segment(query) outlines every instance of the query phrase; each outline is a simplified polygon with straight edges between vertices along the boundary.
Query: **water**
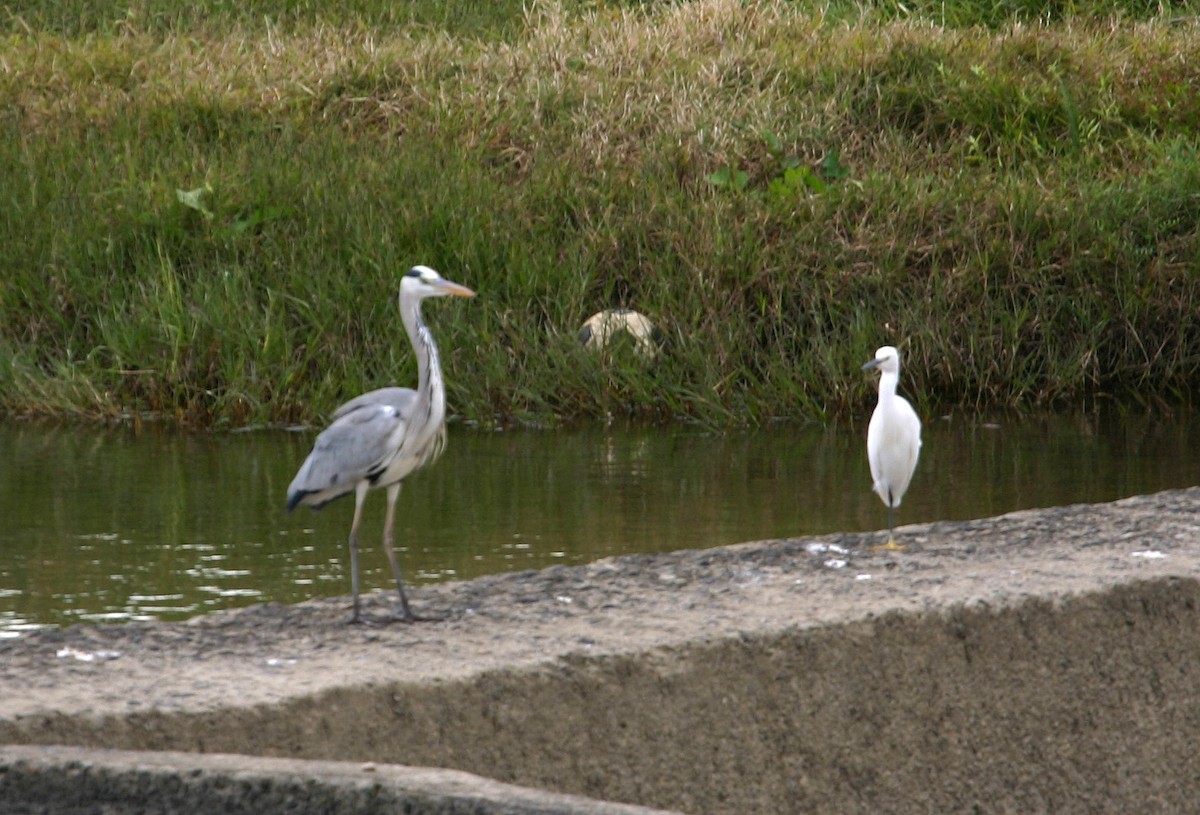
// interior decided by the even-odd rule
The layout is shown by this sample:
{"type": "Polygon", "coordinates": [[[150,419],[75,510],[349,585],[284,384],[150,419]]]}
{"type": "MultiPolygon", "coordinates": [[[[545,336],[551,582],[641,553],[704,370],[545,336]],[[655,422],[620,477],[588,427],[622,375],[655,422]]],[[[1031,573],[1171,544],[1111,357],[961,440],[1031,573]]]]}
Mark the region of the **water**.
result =
{"type": "MultiPolygon", "coordinates": [[[[179,619],[226,607],[349,593],[345,545],[353,499],[339,500],[320,513],[283,511],[285,488],[311,445],[312,434],[273,432],[209,435],[125,428],[103,430],[15,422],[0,429],[0,637],[32,628],[84,621],[179,619]]],[[[870,490],[862,426],[821,429],[779,425],[753,432],[717,436],[692,428],[493,432],[451,428],[448,452],[433,468],[410,478],[400,498],[396,534],[407,578],[414,583],[589,561],[612,554],[697,548],[749,540],[839,531],[868,531],[886,526],[886,510],[870,490]]],[[[994,422],[952,418],[927,421],[922,459],[897,522],[978,518],[1022,508],[1104,500],[1200,483],[1200,462],[1193,452],[1200,425],[1189,415],[1093,413],[994,422]]],[[[391,574],[379,545],[384,497],[373,493],[364,512],[363,590],[389,590],[391,574]]]]}

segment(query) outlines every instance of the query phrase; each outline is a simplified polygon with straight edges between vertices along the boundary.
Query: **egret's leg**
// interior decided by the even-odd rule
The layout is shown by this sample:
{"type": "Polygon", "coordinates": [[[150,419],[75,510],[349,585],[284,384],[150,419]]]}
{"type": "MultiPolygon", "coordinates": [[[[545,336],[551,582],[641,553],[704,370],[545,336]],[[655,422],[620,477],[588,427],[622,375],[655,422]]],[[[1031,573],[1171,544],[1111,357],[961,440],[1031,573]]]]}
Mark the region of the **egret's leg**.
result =
{"type": "Polygon", "coordinates": [[[888,496],[889,537],[886,543],[878,546],[872,547],[873,551],[905,551],[906,547],[902,545],[897,544],[894,539],[894,504],[892,503],[890,490],[888,496]]]}
{"type": "Polygon", "coordinates": [[[361,623],[360,610],[358,558],[359,547],[358,533],[364,501],[370,485],[365,479],[356,486],[355,495],[355,509],[349,537],[349,546],[353,604],[353,611],[350,623],[361,623]]]}
{"type": "Polygon", "coordinates": [[[394,574],[401,606],[400,610],[405,622],[414,622],[415,618],[410,609],[404,590],[400,565],[394,550],[393,536],[395,507],[401,486],[401,481],[387,486],[387,505],[383,535],[383,545],[394,574]]]}

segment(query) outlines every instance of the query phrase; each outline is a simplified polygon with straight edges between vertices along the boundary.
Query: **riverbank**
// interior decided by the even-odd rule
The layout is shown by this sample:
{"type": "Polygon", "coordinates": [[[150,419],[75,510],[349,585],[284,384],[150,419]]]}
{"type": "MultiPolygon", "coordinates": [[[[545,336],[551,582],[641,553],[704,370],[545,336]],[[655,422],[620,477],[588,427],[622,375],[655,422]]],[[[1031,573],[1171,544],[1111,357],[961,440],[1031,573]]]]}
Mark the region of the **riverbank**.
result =
{"type": "MultiPolygon", "coordinates": [[[[1200,490],[1191,489],[1089,505],[1019,512],[993,519],[904,527],[899,534],[914,550],[899,555],[869,552],[875,536],[845,534],[744,544],[709,550],[614,558],[591,564],[423,586],[414,592],[414,609],[434,623],[348,627],[344,599],[223,612],[186,623],[71,628],[0,643],[0,742],[228,753],[447,767],[530,787],[695,813],[774,812],[1079,811],[1187,808],[1195,799],[1196,753],[1188,749],[1200,711],[1200,671],[1189,656],[1199,649],[1200,490]]],[[[386,595],[372,595],[369,613],[388,614],[386,595]]]]}
{"type": "Polygon", "coordinates": [[[394,311],[398,274],[424,262],[480,292],[472,303],[430,304],[427,318],[442,347],[451,410],[471,421],[549,423],[627,415],[723,425],[860,415],[871,393],[857,366],[880,344],[897,344],[905,354],[904,385],[926,414],[949,407],[1029,407],[1101,394],[1143,399],[1189,395],[1200,368],[1195,348],[1200,230],[1196,211],[1200,62],[1194,19],[1134,2],[1028,5],[1028,17],[1009,17],[1005,3],[805,4],[727,0],[642,4],[508,3],[457,15],[448,4],[291,4],[249,11],[215,0],[191,8],[36,2],[0,21],[0,190],[0,411],[98,417],[155,416],[199,427],[318,421],[344,399],[375,386],[416,381],[412,360],[394,311]],[[665,340],[652,363],[630,349],[597,356],[577,341],[587,316],[617,306],[648,314],[665,340]]]}

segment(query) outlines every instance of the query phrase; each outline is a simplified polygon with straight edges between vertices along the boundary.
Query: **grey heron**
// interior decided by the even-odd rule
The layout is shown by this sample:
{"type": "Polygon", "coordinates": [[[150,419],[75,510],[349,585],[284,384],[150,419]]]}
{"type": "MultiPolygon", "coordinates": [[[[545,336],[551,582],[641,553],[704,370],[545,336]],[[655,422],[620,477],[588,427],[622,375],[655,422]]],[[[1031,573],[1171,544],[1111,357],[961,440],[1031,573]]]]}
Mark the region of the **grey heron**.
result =
{"type": "Polygon", "coordinates": [[[910,403],[896,393],[900,369],[900,353],[893,346],[884,346],[876,350],[875,358],[862,366],[863,370],[878,368],[880,372],[878,402],[868,425],[867,449],[874,490],[888,507],[889,538],[886,544],[876,548],[892,550],[903,550],[894,542],[894,513],[908,487],[917,463],[921,444],[921,423],[910,403]]]}
{"type": "Polygon", "coordinates": [[[355,507],[349,537],[353,608],[352,622],[360,622],[358,535],[365,495],[373,488],[385,488],[387,501],[382,543],[394,574],[400,602],[399,612],[407,622],[415,621],[404,591],[401,569],[393,545],[395,506],[404,477],[436,460],[445,446],[445,390],[437,348],[419,310],[425,298],[447,296],[473,297],[474,291],[448,280],[426,266],[414,266],[400,281],[399,310],[418,362],[418,388],[388,387],[370,391],[345,403],[333,413],[331,424],[317,436],[313,448],[287,489],[287,510],[305,505],[317,510],[336,498],[354,493],[355,507]]]}

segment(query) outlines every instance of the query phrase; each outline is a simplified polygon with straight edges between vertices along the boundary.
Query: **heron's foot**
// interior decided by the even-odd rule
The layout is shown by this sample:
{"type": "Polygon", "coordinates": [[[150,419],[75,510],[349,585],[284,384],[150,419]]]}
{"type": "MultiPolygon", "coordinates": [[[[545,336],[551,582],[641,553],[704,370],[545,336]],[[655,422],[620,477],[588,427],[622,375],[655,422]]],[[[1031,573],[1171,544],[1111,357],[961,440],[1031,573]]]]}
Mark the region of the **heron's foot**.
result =
{"type": "Polygon", "coordinates": [[[361,626],[369,628],[386,626],[396,623],[408,624],[425,620],[416,616],[406,617],[398,611],[393,615],[389,616],[373,617],[367,615],[353,616],[347,620],[347,625],[361,626]]]}
{"type": "Polygon", "coordinates": [[[442,616],[436,616],[418,615],[401,608],[397,608],[393,611],[395,615],[392,621],[407,624],[437,622],[444,622],[446,618],[442,616]]]}
{"type": "Polygon", "coordinates": [[[873,546],[871,550],[874,551],[886,551],[899,552],[906,551],[907,547],[896,543],[893,537],[889,536],[888,540],[885,544],[873,546]]]}
{"type": "Polygon", "coordinates": [[[346,624],[354,626],[362,626],[367,627],[379,625],[380,622],[361,612],[360,608],[356,605],[353,609],[352,613],[346,624]]]}
{"type": "Polygon", "coordinates": [[[421,616],[414,614],[408,606],[394,606],[390,615],[384,613],[374,616],[369,615],[356,607],[353,611],[351,616],[347,621],[347,625],[357,625],[369,627],[374,626],[383,626],[397,623],[410,624],[421,622],[442,622],[447,618],[440,616],[421,616]]]}

